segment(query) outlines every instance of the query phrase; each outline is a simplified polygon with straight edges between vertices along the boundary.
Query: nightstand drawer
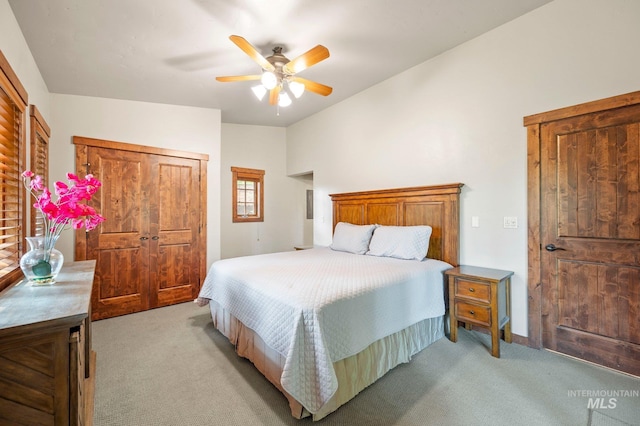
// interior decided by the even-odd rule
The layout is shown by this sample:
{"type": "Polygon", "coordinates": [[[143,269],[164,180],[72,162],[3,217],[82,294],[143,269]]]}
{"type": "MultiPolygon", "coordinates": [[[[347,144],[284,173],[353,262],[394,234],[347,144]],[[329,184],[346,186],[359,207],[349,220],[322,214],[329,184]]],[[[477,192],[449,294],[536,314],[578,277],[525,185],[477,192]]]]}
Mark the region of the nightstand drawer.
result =
{"type": "Polygon", "coordinates": [[[458,296],[476,299],[477,300],[486,302],[490,302],[490,289],[491,289],[489,285],[476,282],[472,281],[469,281],[459,278],[456,281],[456,286],[455,295],[458,296]]]}
{"type": "Polygon", "coordinates": [[[455,305],[455,314],[460,321],[468,321],[480,325],[488,326],[491,325],[491,311],[490,307],[481,306],[456,300],[455,305]]]}

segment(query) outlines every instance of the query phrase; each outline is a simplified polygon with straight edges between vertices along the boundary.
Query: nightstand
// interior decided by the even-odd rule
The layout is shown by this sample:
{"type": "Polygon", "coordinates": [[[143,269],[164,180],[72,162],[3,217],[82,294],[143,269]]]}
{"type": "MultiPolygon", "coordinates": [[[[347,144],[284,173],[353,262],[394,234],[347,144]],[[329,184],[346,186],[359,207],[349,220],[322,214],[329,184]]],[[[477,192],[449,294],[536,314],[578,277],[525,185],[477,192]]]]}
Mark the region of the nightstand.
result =
{"type": "Polygon", "coordinates": [[[500,331],[504,328],[504,341],[508,343],[512,342],[510,318],[510,282],[513,272],[472,266],[462,265],[444,272],[448,279],[449,299],[450,331],[450,340],[456,343],[458,322],[464,322],[467,329],[474,325],[490,329],[492,345],[491,352],[494,357],[500,357],[500,331]]]}

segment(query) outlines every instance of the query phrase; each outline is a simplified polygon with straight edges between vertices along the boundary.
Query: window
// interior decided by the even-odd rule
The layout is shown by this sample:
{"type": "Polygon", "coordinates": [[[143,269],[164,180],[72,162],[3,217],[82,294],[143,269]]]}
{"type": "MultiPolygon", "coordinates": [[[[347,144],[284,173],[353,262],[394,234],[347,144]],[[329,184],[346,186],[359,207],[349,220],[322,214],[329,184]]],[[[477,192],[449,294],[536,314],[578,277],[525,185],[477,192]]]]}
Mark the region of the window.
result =
{"type": "Polygon", "coordinates": [[[0,50],[0,290],[4,289],[23,275],[19,267],[19,259],[23,252],[24,231],[26,226],[25,213],[25,191],[22,184],[21,173],[25,158],[25,136],[24,115],[28,102],[27,94],[5,57],[0,50]]]}
{"type": "Polygon", "coordinates": [[[235,167],[231,167],[232,175],[232,204],[233,208],[232,219],[233,222],[264,222],[264,170],[251,169],[235,167]]]}
{"type": "MultiPolygon", "coordinates": [[[[36,174],[42,176],[45,186],[48,186],[49,181],[48,176],[48,151],[49,145],[50,129],[46,122],[35,105],[30,105],[30,131],[31,135],[30,148],[30,170],[36,174]]],[[[44,222],[41,214],[35,208],[31,207],[30,220],[30,225],[31,235],[36,236],[44,236],[44,222]]]]}

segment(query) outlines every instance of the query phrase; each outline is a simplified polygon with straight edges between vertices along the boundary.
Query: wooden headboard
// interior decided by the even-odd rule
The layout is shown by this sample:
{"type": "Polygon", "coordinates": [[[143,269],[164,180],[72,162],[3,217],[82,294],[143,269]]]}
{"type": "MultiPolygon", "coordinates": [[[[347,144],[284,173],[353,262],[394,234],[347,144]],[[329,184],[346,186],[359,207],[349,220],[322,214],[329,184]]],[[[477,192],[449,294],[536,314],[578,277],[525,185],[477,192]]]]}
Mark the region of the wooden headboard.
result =
{"type": "Polygon", "coordinates": [[[330,194],[333,204],[333,229],[339,221],[360,225],[371,224],[401,226],[428,225],[432,227],[432,232],[427,257],[442,260],[455,266],[459,265],[459,197],[463,183],[392,189],[336,194],[330,194]]]}

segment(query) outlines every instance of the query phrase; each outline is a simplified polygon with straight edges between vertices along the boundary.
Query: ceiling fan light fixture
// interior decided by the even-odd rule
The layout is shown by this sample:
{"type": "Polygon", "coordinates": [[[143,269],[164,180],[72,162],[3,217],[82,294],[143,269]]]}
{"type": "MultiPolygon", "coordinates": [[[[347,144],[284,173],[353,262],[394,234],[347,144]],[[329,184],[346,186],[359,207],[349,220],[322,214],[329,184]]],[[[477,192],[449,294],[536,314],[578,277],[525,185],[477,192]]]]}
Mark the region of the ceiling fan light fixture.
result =
{"type": "Polygon", "coordinates": [[[291,105],[292,101],[288,94],[284,92],[281,92],[279,96],[278,105],[281,107],[286,107],[290,105],[291,105]]]}
{"type": "Polygon", "coordinates": [[[262,85],[268,90],[275,88],[278,83],[278,79],[274,73],[269,71],[265,71],[262,75],[261,80],[262,85]]]}
{"type": "Polygon", "coordinates": [[[265,57],[243,37],[236,35],[231,35],[229,39],[259,65],[262,71],[258,74],[227,76],[217,76],[216,80],[222,82],[231,82],[258,81],[262,84],[251,88],[255,96],[261,101],[269,94],[269,104],[284,107],[291,105],[293,98],[299,98],[307,91],[324,96],[332,94],[332,88],[322,84],[296,76],[296,74],[326,59],[330,56],[328,49],[322,45],[318,45],[292,60],[283,55],[281,46],[274,47],[272,56],[265,57]]]}
{"type": "Polygon", "coordinates": [[[287,83],[291,92],[295,97],[296,98],[300,98],[303,94],[305,90],[305,88],[304,84],[295,81],[291,81],[287,83]]]}
{"type": "Polygon", "coordinates": [[[267,92],[267,89],[261,84],[254,86],[251,88],[253,92],[260,102],[262,100],[267,92]]]}

